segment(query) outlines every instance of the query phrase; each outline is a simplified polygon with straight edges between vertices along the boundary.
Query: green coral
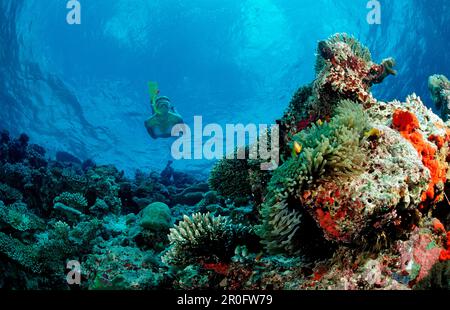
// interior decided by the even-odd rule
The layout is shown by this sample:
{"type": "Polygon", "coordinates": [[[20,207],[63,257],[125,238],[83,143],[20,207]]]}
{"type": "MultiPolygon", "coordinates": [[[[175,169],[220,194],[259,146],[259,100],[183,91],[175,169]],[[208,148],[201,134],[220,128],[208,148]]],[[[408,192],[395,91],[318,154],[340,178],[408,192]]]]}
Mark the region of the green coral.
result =
{"type": "Polygon", "coordinates": [[[73,193],[65,192],[55,198],[54,201],[55,204],[60,203],[70,208],[83,212],[84,210],[88,205],[86,198],[81,194],[79,193],[73,193]]]}
{"type": "Polygon", "coordinates": [[[207,206],[216,204],[219,202],[216,191],[209,191],[204,194],[202,199],[198,204],[198,206],[203,207],[207,207],[207,206]]]}
{"type": "Polygon", "coordinates": [[[263,243],[270,252],[297,252],[298,249],[294,246],[292,241],[301,223],[301,216],[297,203],[293,204],[288,202],[298,200],[303,191],[311,187],[319,181],[334,180],[351,176],[359,173],[363,170],[366,152],[363,146],[364,134],[368,128],[368,118],[360,105],[351,101],[345,100],[340,102],[331,121],[320,124],[316,124],[294,136],[294,140],[304,147],[299,156],[288,160],[275,171],[269,184],[269,191],[261,211],[262,223],[258,228],[258,234],[263,238],[263,243]]]}
{"type": "Polygon", "coordinates": [[[27,245],[16,239],[0,231],[0,253],[2,253],[18,264],[31,271],[37,273],[41,271],[42,266],[37,262],[36,257],[35,247],[33,246],[27,245]]]}
{"type": "Polygon", "coordinates": [[[72,228],[66,223],[60,221],[55,223],[50,230],[41,234],[37,235],[37,243],[33,245],[34,251],[34,255],[37,265],[40,265],[42,270],[59,274],[64,273],[66,260],[77,260],[81,261],[82,256],[90,251],[101,229],[101,221],[97,219],[80,223],[72,228]]]}
{"type": "Polygon", "coordinates": [[[87,286],[89,290],[135,290],[137,289],[142,290],[155,288],[159,286],[164,279],[164,275],[158,272],[161,262],[155,254],[151,251],[142,251],[138,248],[130,246],[121,246],[111,245],[106,248],[98,249],[95,254],[90,254],[83,266],[83,270],[86,274],[87,282],[87,286]]]}
{"type": "Polygon", "coordinates": [[[85,188],[87,183],[87,179],[82,175],[79,175],[74,169],[70,168],[64,168],[61,172],[61,178],[60,180],[61,184],[65,190],[73,191],[76,192],[81,191],[85,188]]]}
{"type": "Polygon", "coordinates": [[[159,202],[154,202],[142,210],[141,213],[140,225],[145,229],[148,229],[156,231],[164,230],[168,230],[171,224],[171,212],[169,207],[165,203],[159,202]]]}
{"type": "Polygon", "coordinates": [[[44,227],[44,221],[37,216],[35,214],[28,210],[27,205],[23,203],[15,203],[6,207],[0,202],[0,220],[6,223],[13,228],[19,231],[23,231],[34,230],[44,227]]]}
{"type": "Polygon", "coordinates": [[[68,241],[69,229],[68,225],[58,221],[55,225],[53,230],[40,234],[37,243],[30,244],[26,244],[19,240],[0,232],[0,252],[4,254],[11,259],[23,267],[35,273],[40,273],[46,270],[58,270],[62,271],[64,268],[64,261],[72,251],[71,250],[70,242],[68,241]]]}

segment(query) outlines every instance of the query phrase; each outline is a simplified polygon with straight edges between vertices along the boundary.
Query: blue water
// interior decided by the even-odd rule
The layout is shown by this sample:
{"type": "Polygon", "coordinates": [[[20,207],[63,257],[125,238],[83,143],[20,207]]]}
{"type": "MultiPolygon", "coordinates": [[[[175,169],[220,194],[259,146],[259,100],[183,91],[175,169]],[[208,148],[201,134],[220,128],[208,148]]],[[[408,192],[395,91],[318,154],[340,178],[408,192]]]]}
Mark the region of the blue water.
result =
{"type": "MultiPolygon", "coordinates": [[[[151,114],[146,84],[150,80],[158,81],[162,94],[169,96],[188,124],[192,123],[194,115],[202,115],[204,123],[271,123],[282,114],[296,88],[314,79],[315,44],[336,32],[346,32],[355,36],[370,48],[375,62],[391,56],[397,59],[399,75],[389,78],[372,90],[378,99],[403,99],[414,91],[432,108],[427,88],[427,76],[438,73],[450,76],[450,26],[449,2],[445,0],[381,0],[381,25],[369,25],[366,20],[368,0],[146,0],[79,0],[82,6],[82,25],[67,25],[66,20],[66,0],[0,0],[0,126],[15,134],[27,132],[34,143],[42,144],[52,152],[62,150],[70,152],[83,159],[92,158],[99,163],[112,163],[130,173],[135,169],[161,169],[170,157],[171,140],[151,140],[142,124],[151,114]]],[[[211,163],[207,161],[183,161],[174,163],[176,168],[204,172],[211,163]]]]}

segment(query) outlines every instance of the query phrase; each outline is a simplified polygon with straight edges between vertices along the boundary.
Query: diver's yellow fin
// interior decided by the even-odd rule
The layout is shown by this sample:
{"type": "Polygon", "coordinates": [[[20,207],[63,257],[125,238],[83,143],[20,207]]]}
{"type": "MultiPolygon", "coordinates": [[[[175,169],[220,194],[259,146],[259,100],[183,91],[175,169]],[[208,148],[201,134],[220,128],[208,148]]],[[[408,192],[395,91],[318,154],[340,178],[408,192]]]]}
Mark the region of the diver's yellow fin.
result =
{"type": "Polygon", "coordinates": [[[159,87],[157,82],[149,81],[151,82],[148,82],[150,96],[152,105],[155,103],[156,98],[159,93],[159,87]]]}

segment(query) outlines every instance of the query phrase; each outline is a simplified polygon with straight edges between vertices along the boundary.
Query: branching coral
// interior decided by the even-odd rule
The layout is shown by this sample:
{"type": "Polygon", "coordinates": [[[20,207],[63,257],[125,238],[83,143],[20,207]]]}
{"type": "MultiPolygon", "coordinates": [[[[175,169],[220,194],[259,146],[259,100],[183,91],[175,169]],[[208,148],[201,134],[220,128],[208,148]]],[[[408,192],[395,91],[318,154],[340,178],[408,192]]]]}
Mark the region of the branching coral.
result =
{"type": "MultiPolygon", "coordinates": [[[[80,255],[80,244],[93,241],[92,235],[88,235],[92,230],[84,228],[80,230],[77,228],[71,230],[67,224],[62,222],[56,222],[52,229],[47,232],[43,233],[37,235],[37,242],[32,244],[26,244],[17,239],[0,232],[0,252],[4,254],[12,260],[35,273],[39,273],[55,271],[63,272],[65,267],[65,261],[69,258],[77,258],[73,255],[80,255]],[[85,236],[81,243],[74,235],[78,231],[82,231],[85,236]]],[[[96,226],[94,232],[99,228],[96,226]]]]}
{"type": "Polygon", "coordinates": [[[233,225],[228,218],[220,216],[215,217],[210,214],[195,213],[190,217],[186,216],[175,227],[170,229],[169,239],[171,246],[162,258],[164,262],[171,265],[184,266],[194,262],[215,263],[227,261],[233,256],[235,247],[246,229],[238,225],[233,225]]]}
{"type": "Polygon", "coordinates": [[[20,203],[15,203],[6,207],[0,202],[0,222],[4,222],[13,228],[19,231],[24,231],[33,230],[44,227],[44,221],[38,217],[28,209],[26,204],[20,203]]]}
{"type": "Polygon", "coordinates": [[[86,186],[87,182],[86,178],[82,175],[78,174],[73,168],[65,168],[62,170],[61,181],[61,185],[64,190],[72,192],[79,192],[83,190],[86,186]]]}
{"type": "Polygon", "coordinates": [[[40,272],[42,267],[36,260],[36,255],[32,246],[26,245],[20,241],[0,231],[0,252],[2,253],[18,264],[34,272],[40,272]]]}
{"type": "Polygon", "coordinates": [[[55,198],[54,200],[55,204],[60,203],[81,212],[88,206],[87,201],[83,195],[79,193],[73,193],[65,192],[55,198]]]}

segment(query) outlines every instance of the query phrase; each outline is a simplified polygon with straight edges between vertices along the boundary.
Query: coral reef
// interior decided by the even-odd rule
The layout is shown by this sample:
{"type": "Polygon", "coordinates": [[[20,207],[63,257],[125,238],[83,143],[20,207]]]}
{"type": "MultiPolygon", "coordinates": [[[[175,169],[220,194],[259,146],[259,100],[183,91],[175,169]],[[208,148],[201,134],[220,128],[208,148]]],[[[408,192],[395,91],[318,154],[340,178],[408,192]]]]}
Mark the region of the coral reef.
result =
{"type": "Polygon", "coordinates": [[[3,131],[1,135],[0,188],[0,266],[2,266],[1,287],[13,289],[66,289],[70,287],[65,278],[67,261],[79,261],[82,267],[82,289],[144,289],[169,286],[173,275],[161,261],[161,252],[170,244],[167,235],[177,216],[194,213],[213,204],[221,204],[211,191],[207,183],[175,170],[169,180],[165,174],[136,172],[136,179],[129,179],[114,167],[97,165],[89,160],[83,161],[72,158],[70,154],[61,152],[57,161],[45,157],[45,150],[39,146],[28,143],[28,137],[24,135],[12,140],[7,132],[3,131]],[[195,194],[199,196],[191,206],[184,205],[189,199],[189,194],[195,194]]]}
{"type": "Polygon", "coordinates": [[[127,177],[113,166],[95,164],[91,159],[83,161],[65,152],[59,152],[56,159],[47,158],[44,148],[30,143],[26,133],[12,139],[7,131],[0,132],[0,287],[11,289],[73,289],[66,281],[68,261],[78,261],[81,266],[81,289],[305,289],[309,290],[326,289],[448,289],[450,268],[449,146],[450,130],[448,123],[448,80],[442,76],[429,77],[430,91],[440,117],[427,107],[414,93],[403,101],[384,102],[373,97],[370,89],[396,73],[392,57],[375,64],[369,49],[347,34],[337,34],[318,44],[315,80],[297,90],[278,123],[280,127],[280,166],[272,172],[261,171],[258,159],[240,159],[238,155],[248,158],[250,147],[234,150],[236,158],[219,160],[213,168],[208,180],[201,180],[173,168],[170,160],[163,172],[137,171],[134,178],[127,177]]]}
{"type": "MultiPolygon", "coordinates": [[[[271,281],[284,284],[276,288],[315,289],[407,289],[425,281],[431,272],[448,259],[448,239],[445,232],[449,225],[449,207],[445,195],[447,187],[449,127],[413,94],[402,103],[396,100],[387,103],[376,100],[370,92],[371,87],[382,82],[390,75],[396,75],[393,58],[384,59],[379,65],[373,62],[369,50],[353,38],[343,34],[338,34],[325,41],[319,42],[316,66],[316,79],[309,85],[300,88],[295,94],[282,118],[278,122],[280,126],[281,156],[283,163],[270,177],[261,206],[259,223],[256,229],[270,261],[282,254],[301,258],[300,262],[292,262],[284,267],[281,279],[272,275],[271,281]],[[304,268],[312,270],[307,275],[304,268]]],[[[247,253],[226,270],[226,283],[235,283],[237,275],[249,275],[238,288],[266,287],[251,277],[255,272],[255,261],[262,260],[247,253]]],[[[225,171],[214,189],[221,193],[219,186],[227,185],[226,194],[238,192],[239,184],[247,181],[244,169],[234,171],[231,162],[221,162],[213,173],[229,164],[229,176],[225,171]]],[[[266,267],[263,273],[270,274],[276,266],[266,267]]],[[[437,89],[444,89],[445,85],[435,83],[437,89]]]]}

